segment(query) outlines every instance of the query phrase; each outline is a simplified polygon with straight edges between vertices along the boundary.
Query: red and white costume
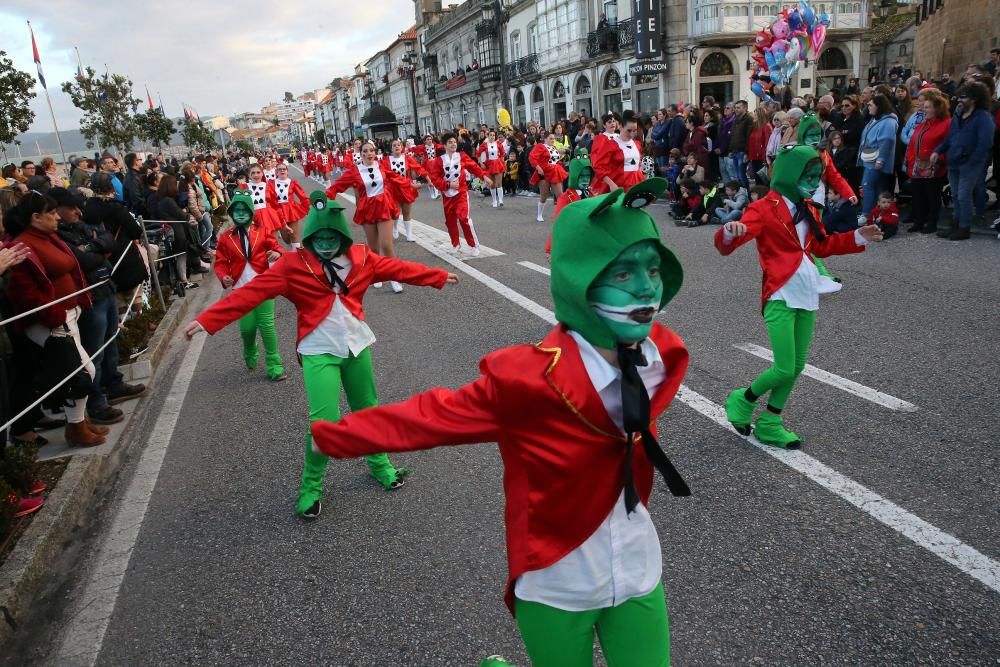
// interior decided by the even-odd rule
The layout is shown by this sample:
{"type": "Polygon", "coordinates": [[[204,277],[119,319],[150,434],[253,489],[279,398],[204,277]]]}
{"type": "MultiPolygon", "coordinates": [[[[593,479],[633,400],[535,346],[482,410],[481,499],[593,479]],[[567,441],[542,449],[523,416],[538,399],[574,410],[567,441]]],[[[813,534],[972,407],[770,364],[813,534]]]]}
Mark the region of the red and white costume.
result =
{"type": "Polygon", "coordinates": [[[250,181],[245,184],[253,199],[254,209],[253,219],[255,223],[260,224],[265,231],[269,234],[284,227],[285,223],[280,214],[276,195],[272,185],[270,188],[270,180],[257,183],[250,181]]]}
{"type": "Polygon", "coordinates": [[[400,216],[400,212],[391,192],[392,188],[403,188],[410,183],[391,170],[384,170],[376,160],[370,165],[360,164],[349,167],[325,192],[331,200],[338,194],[352,188],[356,194],[356,208],[353,220],[357,225],[372,224],[384,221],[395,220],[400,216]]]}
{"type": "Polygon", "coordinates": [[[268,191],[274,193],[279,213],[285,224],[293,224],[307,215],[309,211],[309,199],[304,190],[297,181],[290,179],[276,179],[268,182],[268,191]]]}
{"type": "Polygon", "coordinates": [[[485,159],[484,170],[487,175],[501,174],[506,172],[505,160],[506,154],[503,144],[499,142],[494,142],[484,141],[480,145],[477,151],[477,155],[481,160],[485,154],[485,159]]]}
{"type": "Polygon", "coordinates": [[[529,182],[533,185],[538,183],[540,179],[537,169],[540,165],[544,172],[544,179],[551,184],[558,184],[567,179],[568,175],[561,163],[561,157],[557,149],[542,143],[537,143],[529,154],[529,163],[533,169],[529,182]]]}
{"type": "Polygon", "coordinates": [[[604,194],[610,192],[610,187],[603,181],[606,176],[616,183],[618,187],[627,190],[645,179],[641,169],[642,155],[640,149],[634,140],[623,141],[619,135],[611,135],[607,142],[602,144],[599,150],[591,153],[591,163],[595,174],[591,186],[592,195],[604,194]]]}
{"type": "Polygon", "coordinates": [[[439,156],[445,154],[445,149],[443,145],[439,144],[427,144],[425,143],[418,146],[414,146],[412,150],[419,160],[426,166],[427,162],[435,159],[439,156]]]}
{"type": "Polygon", "coordinates": [[[264,169],[263,171],[264,179],[267,181],[273,181],[276,177],[276,170],[272,168],[273,169],[264,169]]]}
{"type": "Polygon", "coordinates": [[[283,249],[274,236],[268,233],[257,223],[253,222],[248,227],[247,232],[249,243],[249,267],[240,235],[235,225],[219,236],[215,260],[213,268],[221,284],[228,275],[234,282],[233,287],[239,288],[267,270],[269,265],[267,254],[272,251],[282,253],[283,249]]]}
{"type": "Polygon", "coordinates": [[[386,155],[381,159],[380,164],[384,172],[390,171],[400,176],[400,180],[394,179],[390,180],[389,185],[390,193],[397,203],[412,203],[418,198],[419,192],[413,185],[411,179],[411,173],[426,176],[426,170],[411,156],[405,153],[400,156],[386,155]]]}
{"type": "Polygon", "coordinates": [[[479,178],[485,178],[485,173],[476,162],[464,153],[457,151],[450,155],[445,153],[439,158],[432,160],[425,164],[428,175],[432,183],[443,195],[443,204],[446,224],[453,248],[460,245],[458,229],[460,224],[469,247],[477,247],[478,243],[474,228],[469,218],[469,210],[468,189],[465,172],[467,171],[479,178]],[[451,189],[450,184],[454,181],[458,181],[458,189],[451,189]]]}
{"type": "Polygon", "coordinates": [[[300,162],[305,176],[308,177],[311,175],[312,168],[311,157],[311,151],[303,150],[300,156],[300,162]]]}

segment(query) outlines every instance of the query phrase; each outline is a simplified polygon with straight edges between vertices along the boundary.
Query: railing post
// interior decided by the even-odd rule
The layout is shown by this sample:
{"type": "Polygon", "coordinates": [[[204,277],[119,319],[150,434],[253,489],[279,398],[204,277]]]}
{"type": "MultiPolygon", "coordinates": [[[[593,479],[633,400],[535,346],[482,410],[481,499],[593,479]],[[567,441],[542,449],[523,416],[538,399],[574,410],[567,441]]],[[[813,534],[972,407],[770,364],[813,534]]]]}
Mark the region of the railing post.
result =
{"type": "Polygon", "coordinates": [[[137,220],[143,230],[142,239],[147,255],[147,261],[149,262],[150,276],[151,283],[165,312],[167,307],[163,297],[160,284],[158,278],[158,272],[156,262],[151,259],[150,247],[146,230],[142,216],[137,216],[137,220]]]}

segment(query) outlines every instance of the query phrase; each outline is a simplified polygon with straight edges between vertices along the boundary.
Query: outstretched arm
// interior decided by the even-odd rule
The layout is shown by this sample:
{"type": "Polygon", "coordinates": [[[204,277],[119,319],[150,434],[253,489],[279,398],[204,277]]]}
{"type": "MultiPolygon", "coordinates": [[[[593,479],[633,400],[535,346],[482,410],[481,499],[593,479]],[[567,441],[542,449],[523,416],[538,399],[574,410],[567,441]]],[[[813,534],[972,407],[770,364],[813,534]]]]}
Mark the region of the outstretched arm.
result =
{"type": "Polygon", "coordinates": [[[370,252],[369,258],[373,263],[374,280],[378,282],[389,280],[394,280],[417,286],[430,286],[440,289],[446,284],[454,284],[458,282],[457,276],[448,272],[443,269],[433,268],[419,263],[381,256],[370,252]]]}
{"type": "Polygon", "coordinates": [[[356,169],[347,168],[344,172],[325,192],[328,198],[333,199],[339,194],[349,189],[363,186],[356,177],[358,173],[356,169]]]}
{"type": "Polygon", "coordinates": [[[267,271],[259,275],[242,287],[235,290],[202,312],[184,329],[189,338],[200,330],[213,334],[235,321],[265,301],[285,293],[286,283],[284,265],[280,261],[267,271]]]}
{"type": "Polygon", "coordinates": [[[714,243],[717,250],[724,256],[729,255],[742,245],[754,239],[760,232],[762,224],[757,206],[752,205],[747,207],[740,220],[727,223],[717,231],[714,237],[714,243]]]}

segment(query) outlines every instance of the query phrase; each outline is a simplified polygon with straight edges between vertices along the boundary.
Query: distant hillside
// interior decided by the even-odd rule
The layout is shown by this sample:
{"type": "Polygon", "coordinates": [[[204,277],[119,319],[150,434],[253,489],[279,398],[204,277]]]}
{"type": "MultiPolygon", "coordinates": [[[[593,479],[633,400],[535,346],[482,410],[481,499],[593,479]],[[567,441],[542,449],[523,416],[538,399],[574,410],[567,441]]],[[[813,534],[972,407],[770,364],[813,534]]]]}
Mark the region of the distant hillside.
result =
{"type": "MultiPolygon", "coordinates": [[[[23,159],[35,159],[39,157],[39,147],[42,155],[58,156],[60,152],[55,132],[28,132],[17,136],[21,143],[20,150],[23,159]]],[[[86,139],[78,129],[60,131],[65,152],[68,158],[71,154],[84,155],[91,155],[95,153],[100,153],[103,147],[88,148],[86,139]]],[[[8,159],[13,160],[17,157],[17,147],[9,144],[6,148],[8,159]]],[[[170,142],[171,145],[179,145],[183,143],[179,133],[175,133],[170,142]]],[[[173,119],[175,127],[180,127],[182,119],[173,119]]]]}

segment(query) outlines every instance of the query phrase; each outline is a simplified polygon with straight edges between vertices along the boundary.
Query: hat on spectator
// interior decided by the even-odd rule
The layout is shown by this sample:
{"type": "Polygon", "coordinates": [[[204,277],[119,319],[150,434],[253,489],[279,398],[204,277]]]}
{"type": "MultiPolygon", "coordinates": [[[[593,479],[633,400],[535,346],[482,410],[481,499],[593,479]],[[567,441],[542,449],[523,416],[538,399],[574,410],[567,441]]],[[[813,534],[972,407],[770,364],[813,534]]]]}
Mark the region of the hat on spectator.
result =
{"type": "Polygon", "coordinates": [[[45,194],[51,189],[51,182],[47,175],[35,175],[28,179],[26,185],[29,189],[40,193],[45,194]]]}
{"type": "Polygon", "coordinates": [[[58,206],[63,207],[74,207],[82,210],[84,206],[85,202],[84,198],[77,193],[61,187],[51,188],[47,194],[55,200],[58,206]]]}
{"type": "Polygon", "coordinates": [[[106,194],[116,192],[112,180],[113,176],[107,173],[97,172],[90,177],[90,187],[94,192],[96,194],[106,194]]]}

